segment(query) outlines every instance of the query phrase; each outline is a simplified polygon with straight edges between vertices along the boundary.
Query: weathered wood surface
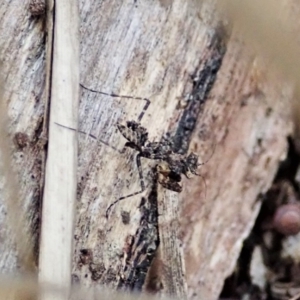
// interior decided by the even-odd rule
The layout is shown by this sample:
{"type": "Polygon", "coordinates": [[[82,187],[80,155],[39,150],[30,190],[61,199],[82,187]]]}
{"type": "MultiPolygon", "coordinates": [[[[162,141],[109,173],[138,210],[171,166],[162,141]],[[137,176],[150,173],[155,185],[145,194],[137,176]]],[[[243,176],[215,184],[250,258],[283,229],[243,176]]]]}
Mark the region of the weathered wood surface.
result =
{"type": "Polygon", "coordinates": [[[181,207],[178,193],[162,188],[164,187],[158,186],[158,195],[157,199],[158,205],[159,242],[159,252],[156,258],[157,262],[153,262],[158,266],[152,266],[152,268],[157,268],[157,281],[159,281],[162,288],[161,292],[166,295],[175,295],[180,299],[187,299],[187,293],[186,272],[184,262],[184,255],[181,242],[179,239],[179,223],[180,213],[179,208],[181,207]]]}
{"type": "Polygon", "coordinates": [[[0,25],[0,39],[1,75],[3,82],[1,93],[1,120],[8,119],[5,125],[1,127],[5,134],[1,140],[1,159],[6,148],[13,149],[13,169],[11,166],[1,169],[1,173],[7,178],[14,178],[16,181],[7,193],[11,195],[13,190],[17,196],[4,200],[3,184],[1,187],[1,216],[0,220],[1,233],[0,260],[1,270],[8,272],[15,271],[18,266],[25,267],[21,253],[31,253],[30,249],[21,237],[19,230],[24,228],[33,233],[32,246],[37,254],[38,248],[38,242],[41,194],[40,189],[40,181],[42,177],[42,153],[44,149],[43,143],[38,138],[42,130],[44,102],[43,104],[45,76],[45,31],[43,18],[33,18],[29,12],[29,2],[24,1],[6,1],[1,4],[0,13],[1,18],[0,25]],[[11,173],[14,168],[18,171],[18,177],[11,173]],[[25,227],[23,215],[28,217],[28,222],[25,227]],[[22,214],[20,206],[25,208],[26,212],[22,214]],[[11,202],[16,206],[12,209],[11,202]],[[18,197],[22,200],[18,204],[18,197]],[[11,223],[8,217],[12,216],[11,223]]]}
{"type": "MultiPolygon", "coordinates": [[[[257,197],[269,188],[280,161],[284,157],[287,145],[286,138],[291,131],[289,111],[290,90],[282,85],[279,79],[267,75],[259,60],[249,54],[233,32],[228,37],[219,22],[212,1],[108,1],[89,1],[80,1],[81,27],[81,84],[104,92],[150,98],[151,104],[140,123],[149,130],[149,139],[159,141],[163,133],[170,132],[176,136],[175,143],[179,152],[196,151],[203,162],[209,158],[215,146],[215,150],[210,160],[200,169],[206,183],[206,189],[202,178],[183,179],[184,190],[180,195],[180,238],[183,244],[189,299],[217,299],[225,278],[231,273],[243,241],[251,229],[260,206],[257,197]]],[[[117,122],[137,120],[145,101],[119,99],[101,95],[80,89],[79,129],[107,142],[111,147],[83,134],[79,135],[79,155],[77,216],[73,267],[74,279],[84,285],[93,287],[103,282],[115,288],[124,281],[129,240],[137,234],[143,212],[139,207],[142,196],[148,196],[151,180],[146,181],[148,188],[144,193],[127,199],[115,206],[106,220],[105,213],[108,206],[119,197],[140,190],[138,172],[134,161],[135,151],[127,150],[122,154],[113,149],[123,149],[125,140],[116,129],[117,122]],[[121,216],[122,212],[129,213],[129,224],[121,216]]],[[[43,19],[30,17],[27,2],[16,1],[5,3],[0,9],[2,74],[5,79],[4,100],[8,105],[10,140],[18,132],[25,132],[30,140],[26,148],[14,150],[14,161],[18,171],[21,189],[20,195],[28,216],[30,226],[38,233],[40,162],[39,153],[44,150],[37,142],[42,120],[45,75],[44,28],[43,19]]],[[[16,252],[12,248],[12,238],[6,231],[5,209],[2,203],[1,224],[1,270],[16,270],[16,252]]],[[[149,162],[145,158],[143,165],[145,177],[150,170],[149,162]]],[[[72,127],[67,122],[61,125],[72,127]]]]}
{"type": "MultiPolygon", "coordinates": [[[[56,123],[67,122],[77,129],[78,119],[79,89],[79,11],[77,3],[63,0],[55,3],[55,8],[52,1],[48,1],[47,12],[47,51],[47,73],[46,80],[49,88],[48,93],[49,124],[48,118],[43,121],[49,128],[48,141],[42,209],[42,216],[39,253],[39,282],[55,284],[64,288],[65,294],[60,296],[49,293],[43,293],[40,300],[63,300],[69,298],[72,282],[72,273],[74,222],[76,204],[77,182],[77,132],[60,128],[56,123]],[[57,149],[61,150],[58,156],[57,149]]],[[[43,131],[44,137],[47,132],[43,131]]],[[[48,111],[45,110],[45,117],[48,111]]]]}

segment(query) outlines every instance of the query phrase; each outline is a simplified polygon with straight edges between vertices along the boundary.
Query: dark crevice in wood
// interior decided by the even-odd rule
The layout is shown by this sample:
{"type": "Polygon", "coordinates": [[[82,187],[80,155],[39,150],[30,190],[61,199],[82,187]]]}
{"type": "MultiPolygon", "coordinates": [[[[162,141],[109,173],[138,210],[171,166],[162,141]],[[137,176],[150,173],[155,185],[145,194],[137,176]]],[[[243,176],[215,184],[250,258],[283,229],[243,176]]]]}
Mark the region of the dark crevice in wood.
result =
{"type": "Polygon", "coordinates": [[[126,265],[124,269],[122,278],[119,283],[118,288],[130,291],[141,291],[146,279],[147,274],[157,250],[159,244],[158,225],[157,195],[157,182],[154,182],[151,192],[147,198],[142,198],[140,209],[142,216],[139,227],[136,233],[132,238],[132,242],[125,254],[126,256],[126,265]]]}
{"type": "Polygon", "coordinates": [[[193,132],[197,123],[198,117],[200,114],[211,90],[215,82],[219,70],[222,64],[223,58],[226,52],[226,47],[224,39],[227,35],[222,35],[217,31],[212,38],[211,44],[209,49],[210,53],[205,62],[201,61],[199,67],[192,76],[193,82],[193,87],[188,102],[187,106],[178,122],[178,126],[174,138],[174,152],[184,154],[187,152],[191,138],[193,132]]]}

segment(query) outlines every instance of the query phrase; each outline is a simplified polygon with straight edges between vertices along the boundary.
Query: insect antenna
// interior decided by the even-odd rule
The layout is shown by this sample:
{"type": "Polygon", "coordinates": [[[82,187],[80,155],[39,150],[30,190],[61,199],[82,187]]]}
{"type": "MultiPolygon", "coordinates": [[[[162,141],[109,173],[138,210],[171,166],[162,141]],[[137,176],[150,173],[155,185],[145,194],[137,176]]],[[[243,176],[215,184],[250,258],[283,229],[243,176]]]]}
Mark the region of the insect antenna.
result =
{"type": "Polygon", "coordinates": [[[84,134],[96,140],[97,141],[99,141],[107,146],[111,147],[111,148],[120,153],[124,153],[126,149],[124,148],[121,150],[120,150],[115,147],[111,145],[107,142],[99,138],[98,138],[92,134],[87,133],[83,131],[69,127],[55,122],[53,123],[61,127],[72,130],[72,131],[76,131],[76,132],[84,134]]]}
{"type": "Polygon", "coordinates": [[[204,184],[205,188],[205,198],[206,200],[207,191],[207,187],[206,182],[204,176],[200,175],[202,174],[194,173],[195,175],[201,178],[204,184]]]}
{"type": "Polygon", "coordinates": [[[198,164],[198,166],[204,165],[205,164],[211,159],[214,154],[216,147],[216,142],[214,142],[213,150],[211,154],[208,159],[205,159],[207,160],[203,162],[198,164]]]}
{"type": "MultiPolygon", "coordinates": [[[[211,159],[214,154],[216,147],[216,143],[214,143],[213,150],[211,154],[208,159],[207,159],[203,162],[196,165],[199,166],[206,164],[210,159],[211,159]]],[[[199,177],[201,177],[202,180],[204,184],[205,188],[205,198],[206,200],[207,191],[207,187],[205,179],[202,175],[196,172],[193,173],[193,174],[199,177]]]]}

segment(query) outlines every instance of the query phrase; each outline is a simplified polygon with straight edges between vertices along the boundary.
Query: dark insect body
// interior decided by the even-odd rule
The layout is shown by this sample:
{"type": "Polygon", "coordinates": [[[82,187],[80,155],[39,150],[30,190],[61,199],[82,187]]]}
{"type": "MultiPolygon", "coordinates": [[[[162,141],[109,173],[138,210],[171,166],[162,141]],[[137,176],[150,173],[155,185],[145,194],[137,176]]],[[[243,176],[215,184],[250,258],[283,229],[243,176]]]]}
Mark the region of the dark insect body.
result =
{"type": "MultiPolygon", "coordinates": [[[[145,103],[140,114],[138,116],[137,121],[141,121],[145,114],[151,103],[151,102],[148,98],[138,97],[123,95],[118,95],[114,93],[108,93],[92,89],[89,88],[82,84],[80,84],[80,87],[90,92],[99,94],[115,98],[127,99],[130,100],[130,99],[140,101],[144,101],[145,103]]],[[[79,130],[58,123],[54,123],[57,125],[77,132],[80,133],[87,135],[92,138],[106,145],[119,152],[120,153],[124,153],[125,148],[121,150],[120,150],[115,147],[111,145],[106,141],[99,138],[92,134],[79,130]]]]}
{"type": "Polygon", "coordinates": [[[147,129],[143,127],[138,123],[134,121],[127,121],[126,126],[119,124],[117,126],[121,134],[127,139],[125,146],[138,151],[136,159],[141,185],[141,190],[137,192],[121,197],[111,204],[106,211],[106,218],[110,210],[115,204],[122,200],[141,193],[146,189],[141,165],[141,157],[159,161],[155,168],[158,182],[165,188],[179,193],[182,191],[181,180],[181,176],[184,175],[189,179],[191,174],[202,176],[196,172],[199,165],[203,165],[198,163],[198,156],[192,152],[187,156],[182,155],[174,152],[172,148],[173,145],[170,137],[164,137],[161,142],[150,142],[148,139],[148,134],[147,129]]]}
{"type": "Polygon", "coordinates": [[[119,198],[108,207],[106,211],[106,216],[108,219],[108,214],[112,207],[120,201],[143,192],[146,188],[141,163],[141,157],[158,161],[154,171],[157,181],[165,188],[179,193],[182,191],[181,176],[184,175],[189,179],[191,174],[202,177],[196,172],[198,167],[206,163],[206,162],[198,164],[198,156],[192,152],[187,156],[181,154],[175,153],[173,141],[170,136],[164,136],[160,142],[152,142],[148,140],[148,130],[139,124],[144,116],[151,102],[146,98],[121,95],[94,90],[86,87],[82,84],[80,84],[81,87],[91,92],[117,98],[131,99],[145,102],[141,112],[137,118],[138,122],[134,121],[127,121],[125,125],[117,124],[118,129],[127,141],[122,151],[91,134],[87,134],[86,132],[56,123],[58,125],[81,133],[86,134],[96,140],[100,141],[106,145],[121,153],[128,147],[137,151],[136,162],[140,180],[141,190],[136,192],[119,198]]]}

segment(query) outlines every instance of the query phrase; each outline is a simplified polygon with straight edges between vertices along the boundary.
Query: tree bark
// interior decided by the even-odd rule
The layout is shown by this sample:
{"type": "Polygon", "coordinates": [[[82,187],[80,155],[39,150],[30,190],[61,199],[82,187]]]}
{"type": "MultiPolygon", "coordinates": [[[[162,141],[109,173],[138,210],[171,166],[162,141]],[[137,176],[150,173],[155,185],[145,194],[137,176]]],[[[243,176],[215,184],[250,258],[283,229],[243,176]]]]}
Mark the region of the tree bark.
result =
{"type": "MultiPolygon", "coordinates": [[[[213,1],[174,0],[146,1],[88,1],[80,1],[81,28],[80,81],[86,87],[103,92],[150,99],[149,108],[145,110],[146,100],[114,97],[93,92],[83,88],[80,92],[79,123],[79,147],[77,204],[73,264],[73,279],[85,286],[107,285],[112,288],[122,287],[131,290],[146,288],[143,281],[152,282],[157,279],[156,288],[163,292],[168,289],[164,278],[152,270],[148,272],[162,236],[163,217],[155,218],[157,204],[148,199],[168,199],[159,187],[155,193],[153,169],[157,161],[142,159],[142,168],[145,179],[146,189],[143,193],[127,198],[113,206],[107,219],[105,210],[118,198],[141,190],[140,181],[135,159],[137,152],[124,146],[126,141],[117,128],[117,123],[124,124],[129,120],[139,121],[149,131],[149,140],[161,141],[163,134],[170,133],[173,138],[175,151],[185,156],[192,151],[198,154],[200,162],[206,162],[198,170],[202,177],[182,178],[183,190],[179,195],[178,220],[174,224],[176,253],[183,253],[182,285],[186,284],[188,299],[217,299],[225,278],[232,272],[244,239],[251,229],[260,207],[259,196],[267,191],[286,152],[288,136],[292,130],[289,108],[291,89],[280,85],[280,79],[267,74],[261,61],[247,50],[234,31],[227,30],[219,20],[213,1]],[[145,238],[143,229],[147,232],[149,238],[145,238]],[[153,213],[154,218],[144,220],[153,213]]],[[[30,16],[27,3],[20,1],[17,6],[5,5],[0,8],[2,72],[5,79],[4,100],[8,105],[10,140],[20,131],[28,137],[27,146],[14,148],[14,159],[20,183],[20,197],[28,218],[27,227],[33,229],[36,248],[38,253],[38,223],[41,171],[41,156],[44,149],[38,142],[43,114],[43,102],[45,75],[45,31],[43,18],[30,16]]],[[[4,239],[1,252],[7,254],[0,261],[1,270],[16,270],[18,254],[13,250],[11,237],[3,233],[4,239]]],[[[1,213],[1,228],[6,228],[6,213],[1,213]]],[[[62,126],[73,127],[65,121],[62,126]]],[[[165,251],[160,257],[169,257],[165,251]]],[[[167,268],[158,268],[161,273],[167,268]]],[[[152,269],[158,267],[154,262],[152,269]]]]}

